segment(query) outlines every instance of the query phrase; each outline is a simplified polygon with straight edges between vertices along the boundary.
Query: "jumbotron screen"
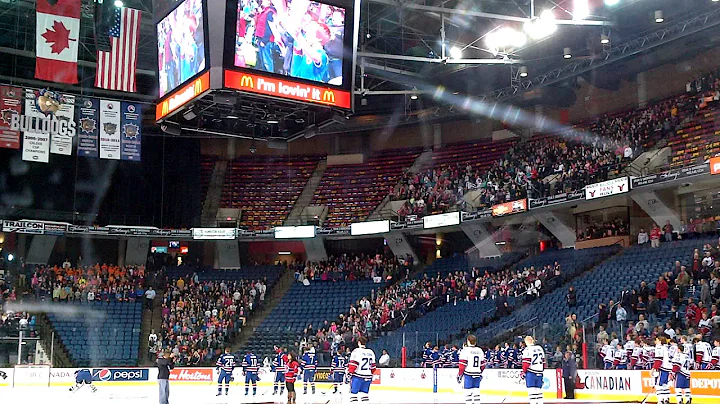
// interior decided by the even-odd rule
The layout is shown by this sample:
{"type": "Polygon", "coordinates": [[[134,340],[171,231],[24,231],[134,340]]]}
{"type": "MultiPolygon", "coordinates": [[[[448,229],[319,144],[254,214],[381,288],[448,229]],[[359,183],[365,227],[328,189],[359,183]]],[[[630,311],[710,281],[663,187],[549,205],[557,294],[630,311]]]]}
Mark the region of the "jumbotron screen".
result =
{"type": "Polygon", "coordinates": [[[343,86],[343,48],[346,31],[345,8],[308,0],[238,0],[234,63],[235,67],[246,68],[336,86],[343,86]]]}
{"type": "Polygon", "coordinates": [[[203,0],[185,0],[157,24],[159,80],[159,94],[161,98],[205,69],[206,61],[205,38],[203,16],[203,0]]]}

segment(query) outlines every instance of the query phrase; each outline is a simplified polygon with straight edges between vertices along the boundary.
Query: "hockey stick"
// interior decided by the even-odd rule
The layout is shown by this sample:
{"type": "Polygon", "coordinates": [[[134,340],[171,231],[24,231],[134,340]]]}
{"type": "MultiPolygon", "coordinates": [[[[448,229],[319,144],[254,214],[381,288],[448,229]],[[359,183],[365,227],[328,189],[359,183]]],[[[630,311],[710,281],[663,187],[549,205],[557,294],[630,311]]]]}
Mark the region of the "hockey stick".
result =
{"type": "Polygon", "coordinates": [[[645,404],[651,394],[653,394],[653,392],[651,392],[647,394],[641,402],[641,404],[645,404]]]}

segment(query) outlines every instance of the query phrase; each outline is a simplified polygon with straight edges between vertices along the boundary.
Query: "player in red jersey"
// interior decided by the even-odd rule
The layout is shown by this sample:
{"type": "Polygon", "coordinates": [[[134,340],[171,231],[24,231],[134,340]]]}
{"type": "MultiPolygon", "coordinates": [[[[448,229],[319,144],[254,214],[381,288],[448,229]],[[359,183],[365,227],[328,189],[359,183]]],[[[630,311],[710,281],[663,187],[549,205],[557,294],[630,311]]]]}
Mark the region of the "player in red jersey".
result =
{"type": "Polygon", "coordinates": [[[285,380],[286,386],[288,393],[288,404],[295,404],[296,402],[295,381],[298,375],[300,365],[297,360],[296,354],[291,352],[287,354],[287,366],[285,376],[285,380]]]}

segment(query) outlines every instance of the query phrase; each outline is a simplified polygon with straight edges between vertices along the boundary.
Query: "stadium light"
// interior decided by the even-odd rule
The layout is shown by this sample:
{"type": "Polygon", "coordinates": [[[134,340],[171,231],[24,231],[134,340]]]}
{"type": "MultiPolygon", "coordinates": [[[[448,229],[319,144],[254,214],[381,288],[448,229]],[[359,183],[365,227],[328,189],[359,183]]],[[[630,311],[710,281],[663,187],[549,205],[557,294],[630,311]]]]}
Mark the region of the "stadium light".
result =
{"type": "Polygon", "coordinates": [[[456,46],[452,46],[449,51],[451,58],[456,59],[461,59],[462,57],[462,49],[461,49],[456,46]]]}
{"type": "Polygon", "coordinates": [[[13,254],[11,253],[9,253],[7,257],[8,261],[8,262],[12,262],[14,259],[15,258],[13,254]]]}
{"type": "Polygon", "coordinates": [[[485,42],[488,48],[496,55],[500,49],[512,47],[513,48],[519,48],[524,46],[527,42],[527,37],[524,33],[509,27],[503,27],[490,33],[486,37],[485,42]]]}
{"type": "Polygon", "coordinates": [[[573,20],[583,20],[590,16],[589,1],[587,0],[574,0],[573,5],[573,20]]]}
{"type": "Polygon", "coordinates": [[[660,23],[664,22],[664,18],[663,11],[661,10],[656,10],[655,13],[655,21],[656,23],[660,23]]]}
{"type": "Polygon", "coordinates": [[[124,4],[122,0],[115,0],[114,2],[114,6],[117,8],[121,8],[124,7],[124,4]]]}
{"type": "Polygon", "coordinates": [[[524,78],[528,76],[528,70],[527,66],[521,66],[519,70],[519,75],[524,78]]]}
{"type": "Polygon", "coordinates": [[[565,47],[563,52],[563,56],[565,59],[569,59],[572,58],[571,48],[569,47],[565,47]]]}
{"type": "Polygon", "coordinates": [[[533,40],[539,40],[547,37],[553,34],[557,29],[557,25],[555,21],[555,16],[551,10],[544,10],[539,17],[526,22],[524,28],[525,33],[533,40]]]}
{"type": "Polygon", "coordinates": [[[411,100],[416,100],[418,99],[418,95],[416,94],[412,94],[410,97],[411,100]]]}
{"type": "MultiPolygon", "coordinates": [[[[618,4],[619,2],[619,0],[605,0],[604,2],[606,6],[614,6],[618,4]]],[[[712,0],[715,1],[719,1],[717,0],[712,0]]]]}
{"type": "Polygon", "coordinates": [[[602,35],[601,33],[601,41],[600,39],[601,44],[609,44],[610,42],[609,36],[607,34],[603,33],[602,35]]]}

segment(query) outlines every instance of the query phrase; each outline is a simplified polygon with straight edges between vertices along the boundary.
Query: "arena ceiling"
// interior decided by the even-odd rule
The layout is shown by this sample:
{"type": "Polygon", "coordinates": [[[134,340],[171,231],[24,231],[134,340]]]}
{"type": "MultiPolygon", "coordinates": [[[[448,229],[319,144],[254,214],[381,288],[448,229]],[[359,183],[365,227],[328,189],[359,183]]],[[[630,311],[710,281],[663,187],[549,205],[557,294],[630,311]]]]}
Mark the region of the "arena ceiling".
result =
{"type": "MultiPolygon", "coordinates": [[[[653,66],[647,63],[629,64],[637,54],[653,52],[664,56],[651,59],[665,63],[717,45],[720,21],[720,3],[709,0],[619,0],[615,6],[607,6],[603,0],[589,0],[589,14],[583,21],[573,21],[573,0],[366,0],[362,2],[356,83],[357,116],[345,122],[331,113],[318,115],[304,107],[281,104],[277,109],[284,127],[262,132],[261,136],[290,139],[308,135],[304,128],[314,123],[313,134],[365,129],[387,124],[388,120],[401,118],[404,122],[433,119],[448,119],[474,113],[460,106],[474,100],[529,105],[522,93],[545,87],[573,87],[574,78],[582,75],[598,86],[612,88],[620,79],[653,66]],[[522,46],[491,52],[486,43],[486,35],[509,27],[521,31],[524,21],[540,14],[550,9],[558,23],[557,30],[547,38],[529,41],[522,46]],[[655,23],[655,10],[663,10],[664,23],[655,23]],[[563,58],[564,48],[571,48],[572,59],[563,58]],[[462,50],[462,56],[450,55],[452,47],[462,50]],[[600,44],[602,34],[609,36],[610,44],[600,44]],[[521,65],[528,75],[521,78],[521,65]]],[[[79,86],[56,86],[70,92],[153,103],[156,98],[156,49],[151,0],[125,0],[125,5],[143,10],[138,67],[138,94],[132,94],[93,89],[95,62],[91,0],[83,0],[79,86]]],[[[49,85],[34,79],[35,5],[34,0],[0,0],[0,82],[36,87],[49,85]]],[[[227,123],[212,128],[219,107],[209,104],[199,106],[207,114],[197,126],[202,129],[189,135],[200,136],[207,125],[220,133],[249,131],[227,123]]],[[[235,109],[248,122],[263,113],[267,105],[249,102],[235,109]]],[[[561,92],[554,96],[539,97],[544,102],[573,102],[573,97],[561,92]]],[[[255,137],[257,130],[253,127],[249,136],[255,137]]],[[[222,109],[221,114],[233,112],[222,109]]]]}

